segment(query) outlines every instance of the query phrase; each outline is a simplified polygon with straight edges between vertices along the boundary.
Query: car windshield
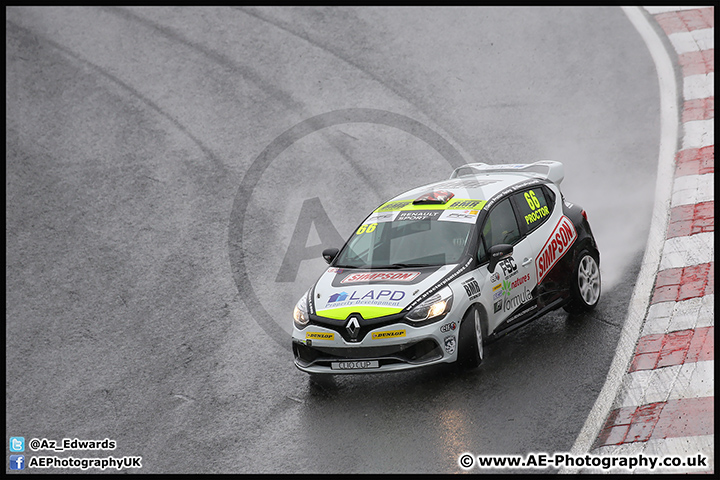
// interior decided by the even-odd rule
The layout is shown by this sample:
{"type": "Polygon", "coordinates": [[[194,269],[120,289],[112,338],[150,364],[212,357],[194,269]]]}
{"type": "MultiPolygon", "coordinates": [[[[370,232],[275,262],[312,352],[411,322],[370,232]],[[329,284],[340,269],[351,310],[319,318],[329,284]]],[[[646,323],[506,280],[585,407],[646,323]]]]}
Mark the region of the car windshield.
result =
{"type": "Polygon", "coordinates": [[[390,221],[378,223],[365,223],[358,228],[335,261],[336,267],[353,268],[396,268],[444,265],[458,263],[465,249],[474,223],[455,221],[440,221],[433,219],[390,221]]]}

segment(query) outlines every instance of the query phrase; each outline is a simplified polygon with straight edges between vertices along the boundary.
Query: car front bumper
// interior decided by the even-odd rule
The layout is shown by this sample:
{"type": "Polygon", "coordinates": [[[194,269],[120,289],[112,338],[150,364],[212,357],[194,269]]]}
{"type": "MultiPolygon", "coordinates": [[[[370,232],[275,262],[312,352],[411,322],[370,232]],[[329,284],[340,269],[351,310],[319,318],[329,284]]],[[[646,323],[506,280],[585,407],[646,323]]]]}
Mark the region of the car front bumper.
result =
{"type": "Polygon", "coordinates": [[[342,374],[363,373],[375,373],[404,370],[446,362],[454,362],[457,357],[457,338],[458,326],[455,321],[446,320],[422,327],[413,327],[406,324],[387,325],[369,332],[360,342],[347,342],[336,332],[330,329],[314,325],[309,326],[302,330],[294,328],[292,345],[296,368],[308,373],[342,374]],[[387,334],[398,335],[394,338],[384,338],[387,334]]]}

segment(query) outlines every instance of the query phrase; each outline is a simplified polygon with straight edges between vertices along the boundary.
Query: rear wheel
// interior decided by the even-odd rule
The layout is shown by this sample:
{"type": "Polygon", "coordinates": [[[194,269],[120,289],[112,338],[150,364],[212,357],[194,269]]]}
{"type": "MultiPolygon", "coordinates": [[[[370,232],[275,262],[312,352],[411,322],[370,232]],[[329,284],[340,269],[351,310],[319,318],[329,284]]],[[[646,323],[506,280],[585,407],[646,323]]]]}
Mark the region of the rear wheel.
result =
{"type": "Polygon", "coordinates": [[[466,313],[460,325],[458,347],[458,358],[457,363],[460,368],[465,369],[470,369],[478,367],[482,362],[484,355],[484,348],[485,328],[479,310],[473,306],[466,313]]]}
{"type": "Polygon", "coordinates": [[[571,300],[563,309],[572,314],[586,312],[595,308],[599,300],[601,291],[601,279],[597,256],[592,254],[588,251],[584,249],[578,257],[578,261],[574,268],[570,286],[571,300]]]}

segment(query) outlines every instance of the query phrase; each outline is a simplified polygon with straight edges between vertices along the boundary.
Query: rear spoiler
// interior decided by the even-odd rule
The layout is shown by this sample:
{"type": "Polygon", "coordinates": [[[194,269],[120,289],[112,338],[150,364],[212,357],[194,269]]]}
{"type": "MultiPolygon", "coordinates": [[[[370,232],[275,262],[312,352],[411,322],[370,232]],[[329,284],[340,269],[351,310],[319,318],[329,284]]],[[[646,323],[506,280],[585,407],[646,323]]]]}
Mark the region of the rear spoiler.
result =
{"type": "Polygon", "coordinates": [[[546,179],[558,185],[561,183],[564,177],[564,167],[562,163],[557,161],[540,161],[530,164],[509,164],[491,165],[483,163],[473,163],[464,165],[455,169],[450,177],[452,179],[469,175],[477,175],[499,173],[510,173],[521,174],[532,177],[546,179]]]}

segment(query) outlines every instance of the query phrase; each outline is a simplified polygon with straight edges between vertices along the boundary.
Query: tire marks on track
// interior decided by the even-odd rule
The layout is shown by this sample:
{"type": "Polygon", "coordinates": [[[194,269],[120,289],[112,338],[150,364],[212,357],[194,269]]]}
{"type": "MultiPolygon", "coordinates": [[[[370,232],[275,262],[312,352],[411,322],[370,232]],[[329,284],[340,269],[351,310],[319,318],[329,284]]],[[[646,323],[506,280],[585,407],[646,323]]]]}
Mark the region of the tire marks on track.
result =
{"type": "Polygon", "coordinates": [[[127,20],[141,24],[172,41],[185,46],[203,55],[234,74],[240,75],[275,100],[280,102],[288,108],[300,110],[304,107],[304,103],[295,99],[291,94],[284,90],[275,87],[273,82],[257,73],[254,69],[238,64],[226,56],[188,39],[172,29],[159,24],[136,14],[124,8],[116,7],[102,7],[106,10],[127,20]]]}
{"type": "MultiPolygon", "coordinates": [[[[274,26],[304,41],[352,67],[356,69],[407,103],[427,118],[438,124],[440,123],[428,113],[429,109],[427,103],[417,96],[413,94],[397,82],[384,78],[367,66],[356,60],[339,49],[325,43],[319,42],[286,22],[272,18],[268,15],[262,13],[255,8],[239,7],[235,8],[250,16],[274,26]]],[[[481,156],[488,157],[487,152],[483,151],[481,156]]]]}
{"type": "Polygon", "coordinates": [[[189,128],[155,102],[144,95],[138,90],[101,66],[89,61],[70,49],[54,41],[13,22],[9,20],[5,22],[7,27],[32,36],[51,46],[65,55],[94,71],[126,91],[132,96],[148,106],[152,110],[167,120],[173,125],[196,145],[214,165],[224,175],[230,174],[226,166],[216,154],[202,141],[191,132],[189,128]]]}

